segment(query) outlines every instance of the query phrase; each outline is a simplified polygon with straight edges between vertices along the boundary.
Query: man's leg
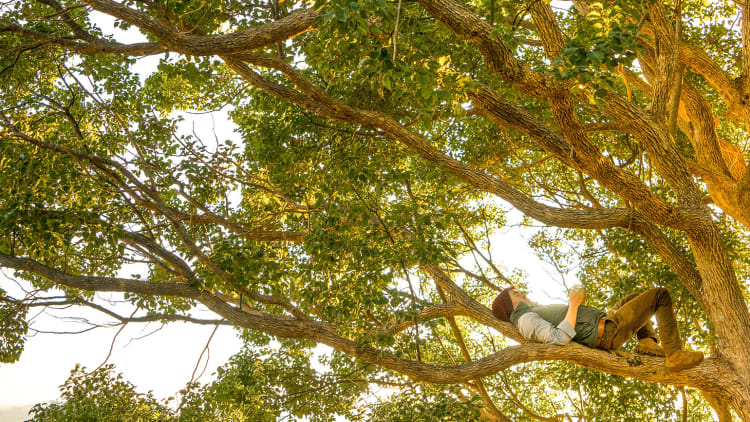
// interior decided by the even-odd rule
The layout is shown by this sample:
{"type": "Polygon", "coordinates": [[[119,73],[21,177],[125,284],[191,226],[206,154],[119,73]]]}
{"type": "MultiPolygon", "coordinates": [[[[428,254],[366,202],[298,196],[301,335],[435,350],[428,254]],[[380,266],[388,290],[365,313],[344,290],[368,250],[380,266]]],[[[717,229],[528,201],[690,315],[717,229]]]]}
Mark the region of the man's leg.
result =
{"type": "Polygon", "coordinates": [[[653,329],[650,325],[650,318],[655,314],[660,331],[662,346],[667,356],[682,348],[682,343],[677,325],[670,294],[666,288],[653,288],[644,293],[635,295],[623,303],[621,307],[608,315],[616,324],[616,329],[612,336],[611,349],[617,349],[629,339],[637,331],[639,339],[653,336],[653,329]]]}
{"type": "MultiPolygon", "coordinates": [[[[639,340],[650,338],[656,341],[658,338],[649,317],[645,324],[637,330],[636,334],[636,338],[639,340]]],[[[607,315],[610,318],[619,310],[627,303],[641,294],[637,293],[631,293],[623,298],[614,305],[607,315]]]]}
{"type": "MultiPolygon", "coordinates": [[[[646,354],[656,356],[665,356],[665,351],[658,344],[658,339],[654,330],[650,319],[636,332],[636,336],[638,342],[634,350],[637,353],[646,354]]],[[[638,293],[632,293],[618,301],[608,313],[609,318],[626,303],[630,301],[639,295],[638,293]]]]}
{"type": "Polygon", "coordinates": [[[631,336],[645,325],[651,317],[655,314],[660,331],[660,336],[666,356],[665,367],[670,371],[677,371],[690,368],[700,364],[704,358],[702,352],[683,350],[670,295],[667,289],[661,288],[654,288],[633,298],[623,304],[621,308],[609,315],[606,323],[610,328],[605,327],[605,339],[603,339],[603,349],[617,349],[631,336]]]}

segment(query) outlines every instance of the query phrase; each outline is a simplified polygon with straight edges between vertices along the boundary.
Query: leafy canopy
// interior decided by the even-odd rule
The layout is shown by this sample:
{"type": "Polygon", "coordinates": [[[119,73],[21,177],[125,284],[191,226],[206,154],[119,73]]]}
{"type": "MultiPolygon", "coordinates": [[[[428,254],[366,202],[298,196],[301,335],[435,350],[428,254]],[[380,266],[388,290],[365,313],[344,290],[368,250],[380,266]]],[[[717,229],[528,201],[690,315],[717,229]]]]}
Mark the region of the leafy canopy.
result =
{"type": "MultiPolygon", "coordinates": [[[[593,2],[443,1],[395,2],[364,0],[242,2],[231,0],[108,1],[20,0],[0,5],[0,266],[13,269],[29,294],[11,298],[0,288],[0,362],[15,363],[23,350],[28,308],[58,305],[95,308],[121,323],[180,320],[237,325],[247,345],[217,372],[216,382],[183,390],[179,412],[142,393],[107,366],[88,374],[78,367],[62,388],[62,403],[36,406],[32,420],[228,420],[462,420],[564,418],[582,420],[677,420],[675,387],[645,381],[664,381],[657,359],[608,356],[589,350],[583,358],[546,348],[545,363],[513,361],[488,374],[470,363],[485,356],[494,364],[509,355],[518,333],[481,308],[509,283],[538,286],[493,247],[518,219],[507,210],[520,209],[531,248],[566,281],[576,277],[589,291],[588,304],[606,309],[627,293],[662,285],[672,292],[683,338],[696,349],[722,348],[726,362],[741,362],[744,331],[716,325],[728,311],[745,318],[749,264],[747,219],[743,193],[745,111],[721,79],[748,77],[736,60],[743,35],[728,24],[738,11],[734,2],[690,0],[677,3],[623,1],[593,2]],[[122,292],[135,311],[131,317],[111,311],[95,292],[122,292]],[[668,103],[675,59],[689,62],[676,108],[668,103]],[[664,35],[678,19],[687,57],[672,53],[664,35]],[[215,122],[220,130],[194,126],[196,112],[228,117],[215,122]],[[218,316],[211,322],[194,317],[195,307],[207,307],[218,316]],[[697,48],[724,74],[709,73],[697,48]],[[371,394],[386,385],[388,395],[371,394]]],[[[689,421],[710,418],[709,405],[697,392],[688,389],[689,421]]],[[[749,378],[723,382],[713,368],[711,389],[725,399],[749,378]]],[[[708,385],[693,372],[668,382],[700,388],[708,385]]]]}

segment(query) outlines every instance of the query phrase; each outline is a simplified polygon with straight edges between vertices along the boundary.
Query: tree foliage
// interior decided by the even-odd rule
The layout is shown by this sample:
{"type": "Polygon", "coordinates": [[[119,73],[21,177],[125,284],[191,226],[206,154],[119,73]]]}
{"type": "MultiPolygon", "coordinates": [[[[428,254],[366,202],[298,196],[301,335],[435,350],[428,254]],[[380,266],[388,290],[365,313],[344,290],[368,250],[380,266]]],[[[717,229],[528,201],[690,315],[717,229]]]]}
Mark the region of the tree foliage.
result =
{"type": "Polygon", "coordinates": [[[123,379],[122,375],[113,373],[113,365],[109,364],[96,369],[88,374],[83,367],[77,366],[71,371],[71,375],[61,388],[60,403],[50,403],[38,404],[31,409],[29,420],[35,422],[68,421],[112,421],[123,422],[127,421],[142,422],[167,422],[175,420],[172,416],[169,408],[155,399],[150,393],[146,394],[137,393],[133,384],[123,379]]]}
{"type": "MultiPolygon", "coordinates": [[[[234,0],[126,1],[15,0],[0,5],[0,262],[29,288],[25,298],[0,294],[0,360],[11,363],[21,355],[28,308],[70,305],[97,309],[120,323],[186,321],[242,328],[247,345],[219,374],[217,382],[185,391],[179,414],[157,408],[166,417],[239,420],[310,419],[451,420],[677,420],[676,400],[688,401],[688,420],[705,420],[711,407],[720,421],[750,419],[750,314],[748,308],[750,178],[744,152],[750,115],[750,27],[745,2],[687,0],[674,2],[625,0],[557,2],[485,0],[243,2],[234,0]],[[511,207],[525,215],[523,225],[539,227],[529,244],[562,274],[575,274],[588,289],[590,304],[606,309],[628,292],[664,285],[672,292],[684,340],[711,356],[697,368],[669,374],[660,359],[622,351],[607,353],[573,344],[562,347],[526,343],[511,325],[495,319],[485,305],[507,284],[528,281],[491,257],[511,207]],[[226,113],[236,133],[211,140],[190,125],[190,113],[226,113]],[[137,312],[122,316],[97,299],[96,292],[122,292],[137,312]],[[313,358],[316,344],[332,348],[319,369],[313,358]],[[380,384],[392,386],[387,398],[364,398],[380,384]],[[194,307],[209,308],[217,319],[195,318],[194,307]],[[682,400],[672,386],[692,387],[682,400]]],[[[64,392],[65,404],[39,408],[38,417],[87,403],[77,389],[96,392],[114,377],[109,367],[87,378],[75,372],[64,392]]],[[[123,404],[152,406],[153,400],[116,381],[123,404]]]]}

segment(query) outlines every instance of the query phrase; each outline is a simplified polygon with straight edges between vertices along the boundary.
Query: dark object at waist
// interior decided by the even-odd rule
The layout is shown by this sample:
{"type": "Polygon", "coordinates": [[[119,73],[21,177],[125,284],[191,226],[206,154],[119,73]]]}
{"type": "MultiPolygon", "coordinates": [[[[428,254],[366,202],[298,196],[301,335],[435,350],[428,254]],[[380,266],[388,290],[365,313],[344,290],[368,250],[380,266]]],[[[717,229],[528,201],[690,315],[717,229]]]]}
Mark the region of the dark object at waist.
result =
{"type": "Polygon", "coordinates": [[[602,342],[604,331],[606,318],[604,317],[603,317],[599,319],[597,330],[597,339],[596,348],[600,348],[602,342]]]}

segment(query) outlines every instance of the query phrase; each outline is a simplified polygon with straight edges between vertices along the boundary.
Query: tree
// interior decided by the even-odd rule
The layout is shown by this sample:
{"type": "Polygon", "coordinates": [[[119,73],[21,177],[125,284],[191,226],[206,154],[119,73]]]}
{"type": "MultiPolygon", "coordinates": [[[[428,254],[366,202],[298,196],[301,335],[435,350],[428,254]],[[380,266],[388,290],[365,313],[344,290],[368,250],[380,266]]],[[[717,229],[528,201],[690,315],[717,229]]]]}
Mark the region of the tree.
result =
{"type": "Polygon", "coordinates": [[[167,422],[175,420],[170,414],[170,410],[165,405],[158,402],[151,394],[140,394],[136,392],[134,386],[123,378],[121,374],[113,375],[113,365],[106,365],[89,373],[85,373],[85,368],[77,367],[71,371],[71,375],[68,380],[61,388],[62,403],[44,404],[36,405],[30,412],[32,422],[49,421],[135,421],[140,422],[150,421],[167,422]]]}
{"type": "MultiPolygon", "coordinates": [[[[750,182],[743,151],[750,117],[750,26],[746,2],[574,1],[569,11],[545,2],[427,0],[388,2],[377,0],[258,3],[212,0],[114,2],[39,0],[4,3],[0,23],[2,62],[0,263],[33,286],[36,295],[20,299],[3,295],[3,360],[14,361],[22,348],[25,311],[30,307],[66,304],[93,307],[124,323],[160,320],[230,324],[245,329],[253,348],[275,337],[290,356],[318,344],[331,346],[340,377],[368,364],[366,378],[393,377],[418,383],[373,413],[395,421],[413,393],[438,407],[481,400],[481,418],[566,418],[603,418],[601,410],[631,416],[628,399],[634,389],[648,391],[649,414],[668,415],[673,390],[600,374],[607,373],[650,383],[697,388],[721,421],[750,420],[750,323],[747,285],[750,182]],[[710,357],[696,368],[668,374],[662,359],[581,347],[526,344],[509,324],[494,319],[486,305],[508,279],[483,250],[505,217],[498,199],[547,227],[532,242],[541,255],[562,267],[576,265],[595,305],[610,306],[626,291],[656,285],[668,286],[678,300],[681,328],[691,343],[710,350],[710,357]],[[217,139],[215,148],[177,128],[183,110],[209,111],[225,108],[239,129],[241,143],[217,139]],[[123,292],[139,311],[127,317],[96,303],[95,292],[123,292]],[[159,56],[158,70],[146,75],[137,73],[138,59],[159,56]],[[199,303],[214,312],[219,320],[196,320],[188,311],[199,303]],[[115,20],[115,36],[100,29],[103,14],[115,20]],[[602,394],[620,396],[622,405],[607,409],[602,394]],[[44,295],[52,288],[64,290],[64,299],[44,295]],[[134,264],[146,271],[123,277],[134,264]],[[464,257],[472,255],[478,264],[467,269],[464,257]],[[124,33],[140,35],[138,42],[124,40],[124,33]],[[555,375],[538,384],[540,373],[555,375]],[[579,398],[559,399],[574,390],[579,398]]],[[[703,398],[684,396],[699,412],[703,398]]]]}

